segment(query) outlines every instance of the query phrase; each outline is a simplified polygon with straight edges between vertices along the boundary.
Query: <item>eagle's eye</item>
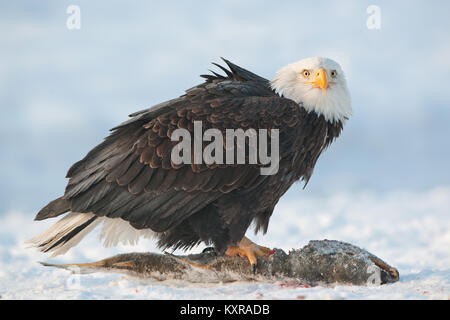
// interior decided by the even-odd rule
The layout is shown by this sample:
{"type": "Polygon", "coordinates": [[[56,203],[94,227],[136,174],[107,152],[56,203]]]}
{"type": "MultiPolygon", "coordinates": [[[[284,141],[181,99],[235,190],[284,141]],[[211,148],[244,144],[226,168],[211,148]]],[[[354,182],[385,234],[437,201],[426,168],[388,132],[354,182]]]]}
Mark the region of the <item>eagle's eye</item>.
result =
{"type": "Polygon", "coordinates": [[[310,72],[307,70],[303,70],[302,75],[306,78],[308,78],[310,76],[310,72]]]}
{"type": "Polygon", "coordinates": [[[337,71],[336,70],[332,70],[331,72],[331,76],[332,78],[336,78],[337,74],[337,71]]]}

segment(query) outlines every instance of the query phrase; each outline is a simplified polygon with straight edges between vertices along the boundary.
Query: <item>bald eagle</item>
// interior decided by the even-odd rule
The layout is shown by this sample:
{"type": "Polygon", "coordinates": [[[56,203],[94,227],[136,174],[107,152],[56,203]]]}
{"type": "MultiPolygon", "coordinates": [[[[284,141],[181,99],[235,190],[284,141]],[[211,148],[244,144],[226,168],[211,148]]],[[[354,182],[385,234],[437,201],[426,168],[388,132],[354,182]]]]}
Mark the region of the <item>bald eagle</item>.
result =
{"type": "MultiPolygon", "coordinates": [[[[213,246],[218,254],[247,256],[252,268],[256,267],[257,257],[267,255],[271,249],[257,245],[244,236],[246,231],[253,222],[257,231],[267,232],[270,217],[278,201],[294,182],[301,180],[308,182],[320,154],[341,132],[352,111],[345,77],[340,65],[331,59],[315,57],[298,61],[281,69],[271,82],[224,59],[227,67],[216,64],[224,73],[203,74],[204,82],[186,91],[184,95],[130,115],[130,119],[112,129],[112,133],[81,160],[72,165],[67,174],[69,180],[63,196],[52,201],[36,214],[35,221],[65,215],[45,232],[29,240],[32,245],[55,256],[66,252],[97,226],[101,225],[100,237],[106,246],[122,243],[135,244],[141,236],[156,238],[159,248],[189,249],[201,243],[213,246]],[[171,157],[173,148],[178,142],[170,138],[175,130],[184,129],[193,134],[195,121],[201,121],[204,129],[216,129],[225,134],[227,129],[278,129],[278,171],[274,174],[260,174],[261,163],[189,163],[175,164],[171,157]]],[[[244,142],[249,147],[248,139],[244,142]]]]}

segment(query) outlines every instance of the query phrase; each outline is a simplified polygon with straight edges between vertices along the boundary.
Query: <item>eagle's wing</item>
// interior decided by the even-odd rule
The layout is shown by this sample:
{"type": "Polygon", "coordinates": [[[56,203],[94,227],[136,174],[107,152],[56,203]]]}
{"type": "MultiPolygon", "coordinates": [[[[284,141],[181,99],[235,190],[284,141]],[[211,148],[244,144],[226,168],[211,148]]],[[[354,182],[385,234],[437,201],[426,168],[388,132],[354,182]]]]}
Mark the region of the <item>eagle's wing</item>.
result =
{"type": "Polygon", "coordinates": [[[89,152],[83,159],[72,166],[66,176],[70,178],[64,196],[52,202],[37,215],[38,220],[70,211],[75,212],[91,212],[98,216],[119,217],[130,222],[136,229],[149,228],[157,232],[162,232],[180,223],[187,217],[200,210],[223,195],[235,190],[252,188],[268,177],[260,174],[260,164],[232,165],[222,164],[204,165],[174,165],[171,161],[171,153],[173,146],[179,143],[170,139],[172,132],[178,128],[188,129],[193,134],[193,121],[203,121],[203,130],[214,128],[221,130],[225,138],[225,129],[280,129],[280,158],[291,153],[297,134],[297,125],[303,111],[294,101],[274,95],[264,81],[250,81],[230,79],[220,79],[220,81],[208,81],[187,91],[185,95],[152,108],[133,114],[131,119],[115,128],[105,141],[89,152]]]}

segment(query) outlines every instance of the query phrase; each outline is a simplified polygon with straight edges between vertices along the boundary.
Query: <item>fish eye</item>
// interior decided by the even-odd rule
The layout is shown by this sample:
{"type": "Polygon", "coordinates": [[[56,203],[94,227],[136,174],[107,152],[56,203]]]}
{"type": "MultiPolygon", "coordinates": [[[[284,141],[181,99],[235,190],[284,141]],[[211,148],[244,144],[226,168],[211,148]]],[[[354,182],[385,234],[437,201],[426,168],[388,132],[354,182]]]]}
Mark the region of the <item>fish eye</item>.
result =
{"type": "Polygon", "coordinates": [[[303,69],[302,74],[305,78],[307,78],[311,75],[310,74],[309,70],[304,70],[303,69]]]}
{"type": "Polygon", "coordinates": [[[335,78],[337,75],[337,71],[336,70],[332,70],[331,73],[331,77],[335,78]]]}

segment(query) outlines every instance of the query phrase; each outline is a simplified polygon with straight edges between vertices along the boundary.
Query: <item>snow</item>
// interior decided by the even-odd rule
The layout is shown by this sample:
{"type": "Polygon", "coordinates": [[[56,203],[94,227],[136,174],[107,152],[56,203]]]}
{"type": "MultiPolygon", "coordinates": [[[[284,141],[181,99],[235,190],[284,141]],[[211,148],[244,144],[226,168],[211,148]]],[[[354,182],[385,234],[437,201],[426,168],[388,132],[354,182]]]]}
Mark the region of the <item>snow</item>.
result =
{"type": "MultiPolygon", "coordinates": [[[[157,251],[152,240],[141,240],[137,246],[121,246],[114,248],[102,248],[97,238],[99,229],[95,231],[64,256],[51,259],[33,249],[25,248],[24,241],[49,227],[56,220],[33,222],[34,214],[12,211],[0,215],[0,295],[2,299],[450,299],[450,187],[440,187],[424,192],[393,192],[382,194],[368,191],[356,193],[338,193],[329,197],[320,196],[304,198],[300,193],[297,199],[281,200],[274,213],[267,236],[254,235],[250,229],[247,235],[260,244],[284,249],[299,248],[314,239],[333,239],[345,241],[361,247],[376,255],[398,269],[400,273],[400,281],[391,285],[363,287],[354,286],[312,287],[296,287],[275,283],[238,282],[223,284],[193,284],[174,280],[161,282],[121,274],[105,273],[80,274],[66,270],[44,267],[36,262],[72,263],[98,260],[119,253],[135,251],[157,251]]],[[[199,247],[192,251],[199,252],[204,247],[199,247]]]]}

